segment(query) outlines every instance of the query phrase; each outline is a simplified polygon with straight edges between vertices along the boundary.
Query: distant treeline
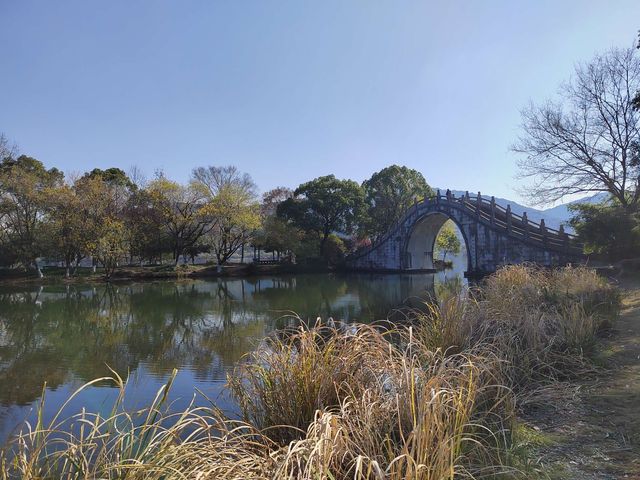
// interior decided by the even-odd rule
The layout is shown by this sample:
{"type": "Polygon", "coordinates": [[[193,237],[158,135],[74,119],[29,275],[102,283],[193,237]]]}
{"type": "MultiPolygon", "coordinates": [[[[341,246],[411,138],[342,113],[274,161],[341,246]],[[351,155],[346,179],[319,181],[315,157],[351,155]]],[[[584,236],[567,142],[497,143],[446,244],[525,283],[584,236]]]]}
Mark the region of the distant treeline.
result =
{"type": "Polygon", "coordinates": [[[68,178],[57,168],[48,168],[39,160],[17,152],[2,135],[0,144],[0,266],[34,269],[41,275],[40,262],[43,258],[65,264],[67,275],[72,274],[82,260],[90,257],[103,268],[108,278],[121,263],[156,264],[169,257],[174,264],[207,252],[222,266],[240,249],[249,246],[276,253],[278,258],[336,264],[351,250],[375,240],[388,229],[414,200],[434,193],[421,174],[414,170],[394,165],[381,170],[360,185],[352,180],[340,180],[331,175],[320,177],[300,185],[294,190],[281,186],[258,196],[256,185],[249,175],[232,166],[208,166],[194,169],[187,184],[181,184],[158,172],[149,182],[134,168],[128,174],[118,168],[94,169],[77,178],[68,178]]]}

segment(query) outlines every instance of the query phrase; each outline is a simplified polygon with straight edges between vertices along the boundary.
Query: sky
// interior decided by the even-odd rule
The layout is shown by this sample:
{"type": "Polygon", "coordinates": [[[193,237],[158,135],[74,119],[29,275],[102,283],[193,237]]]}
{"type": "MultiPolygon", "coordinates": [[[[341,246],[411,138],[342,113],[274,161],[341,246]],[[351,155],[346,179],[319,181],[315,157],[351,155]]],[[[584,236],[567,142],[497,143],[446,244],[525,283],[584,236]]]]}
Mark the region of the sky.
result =
{"type": "Polygon", "coordinates": [[[19,145],[21,151],[69,174],[116,166],[128,171],[135,164],[151,178],[156,170],[184,183],[195,166],[233,165],[250,174],[263,192],[279,185],[294,187],[317,176],[331,174],[360,182],[393,163],[419,170],[432,186],[486,193],[523,202],[513,153],[509,150],[519,134],[520,110],[530,102],[542,102],[556,94],[560,83],[570,78],[574,65],[612,47],[632,47],[640,27],[640,1],[504,0],[428,1],[321,0],[164,1],[160,0],[60,1],[0,0],[0,131],[19,145]]]}

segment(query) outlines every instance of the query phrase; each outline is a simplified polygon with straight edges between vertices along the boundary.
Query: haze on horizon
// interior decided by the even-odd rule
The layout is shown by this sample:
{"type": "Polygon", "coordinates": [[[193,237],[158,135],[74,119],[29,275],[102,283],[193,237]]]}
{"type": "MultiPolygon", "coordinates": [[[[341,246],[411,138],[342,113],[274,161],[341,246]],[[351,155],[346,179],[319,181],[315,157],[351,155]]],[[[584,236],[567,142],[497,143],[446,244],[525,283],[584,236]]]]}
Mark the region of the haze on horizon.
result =
{"type": "Polygon", "coordinates": [[[291,187],[324,174],[361,181],[393,162],[420,170],[432,186],[487,193],[526,203],[515,190],[515,155],[508,150],[519,133],[520,111],[529,101],[541,102],[555,93],[561,82],[569,78],[574,64],[613,47],[630,47],[636,40],[640,2],[627,0],[610,4],[595,1],[487,2],[402,2],[332,2],[124,2],[45,2],[0,0],[0,39],[3,73],[0,77],[0,131],[19,144],[21,151],[67,173],[116,166],[125,170],[136,164],[150,177],[157,168],[176,180],[186,181],[194,166],[231,164],[252,175],[262,192],[281,184],[291,187]]]}

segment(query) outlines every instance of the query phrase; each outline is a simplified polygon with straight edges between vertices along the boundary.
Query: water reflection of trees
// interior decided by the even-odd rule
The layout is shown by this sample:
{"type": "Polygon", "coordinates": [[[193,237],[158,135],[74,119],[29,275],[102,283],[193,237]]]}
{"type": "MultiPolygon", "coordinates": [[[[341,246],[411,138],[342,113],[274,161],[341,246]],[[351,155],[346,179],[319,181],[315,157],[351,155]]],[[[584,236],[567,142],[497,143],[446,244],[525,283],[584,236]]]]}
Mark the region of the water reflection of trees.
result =
{"type": "Polygon", "coordinates": [[[386,318],[393,308],[411,298],[424,298],[433,285],[433,278],[426,276],[355,275],[304,276],[235,280],[224,281],[164,282],[120,285],[70,286],[0,290],[0,404],[25,404],[37,398],[45,381],[51,389],[73,380],[86,381],[109,373],[107,365],[123,375],[144,366],[146,371],[158,376],[165,376],[174,368],[191,368],[199,381],[220,380],[242,355],[253,348],[270,330],[292,324],[284,315],[294,311],[304,319],[314,320],[316,316],[363,321],[386,318]]]}
{"type": "Polygon", "coordinates": [[[196,289],[194,284],[159,284],[58,289],[47,288],[0,293],[0,404],[25,404],[37,398],[45,381],[50,388],[55,388],[73,378],[88,380],[108,373],[107,365],[123,375],[138,368],[142,362],[151,373],[163,375],[175,368],[187,366],[195,370],[197,377],[223,378],[225,368],[236,362],[240,355],[249,349],[251,340],[264,336],[264,325],[255,318],[246,315],[240,304],[230,305],[231,299],[224,292],[214,295],[212,291],[196,289]]]}

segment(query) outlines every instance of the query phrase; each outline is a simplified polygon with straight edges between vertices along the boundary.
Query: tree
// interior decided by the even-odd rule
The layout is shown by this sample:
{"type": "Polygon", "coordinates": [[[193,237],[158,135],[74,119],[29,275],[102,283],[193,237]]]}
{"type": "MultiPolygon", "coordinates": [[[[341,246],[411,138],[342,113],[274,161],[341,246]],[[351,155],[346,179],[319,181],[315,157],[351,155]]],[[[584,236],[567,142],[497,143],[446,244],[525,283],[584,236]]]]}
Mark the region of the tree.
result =
{"type": "Polygon", "coordinates": [[[233,166],[218,167],[214,166],[200,167],[193,170],[192,175],[193,179],[205,187],[208,191],[211,198],[219,194],[221,190],[232,187],[236,190],[235,195],[242,197],[242,202],[253,202],[256,197],[256,192],[257,188],[249,174],[239,172],[237,168],[233,166]]]}
{"type": "Polygon", "coordinates": [[[58,188],[51,189],[47,201],[48,229],[51,235],[53,257],[62,258],[65,265],[65,275],[69,278],[71,266],[75,261],[75,266],[86,256],[91,238],[92,230],[88,226],[88,220],[83,200],[75,189],[63,184],[58,188]]]}
{"type": "Polygon", "coordinates": [[[99,178],[106,183],[112,185],[117,185],[125,187],[131,190],[137,189],[137,185],[131,181],[131,180],[123,170],[115,167],[113,167],[103,170],[96,168],[85,174],[85,177],[90,178],[99,178]]]}
{"type": "Polygon", "coordinates": [[[599,204],[574,204],[569,207],[573,213],[573,217],[570,222],[580,240],[584,245],[586,254],[602,255],[610,260],[614,261],[637,256],[640,251],[640,208],[636,207],[632,212],[615,201],[610,200],[599,204]]]}
{"type": "Polygon", "coordinates": [[[279,186],[263,194],[261,208],[261,213],[264,217],[271,216],[275,216],[277,213],[277,208],[279,204],[294,197],[293,191],[287,187],[279,186]]]}
{"type": "Polygon", "coordinates": [[[129,191],[127,186],[120,183],[111,181],[98,174],[86,174],[74,181],[73,188],[77,202],[78,210],[72,213],[75,218],[69,219],[78,222],[78,226],[82,231],[77,235],[83,239],[85,251],[90,250],[89,245],[96,245],[100,239],[103,224],[107,218],[111,221],[123,221],[125,210],[129,197],[129,191]]]}
{"type": "Polygon", "coordinates": [[[207,205],[208,193],[199,182],[192,182],[188,185],[184,186],[163,177],[160,177],[150,183],[147,189],[150,196],[150,201],[157,214],[157,218],[165,230],[172,252],[175,266],[187,247],[194,246],[206,234],[213,228],[210,213],[207,205]]]}
{"type": "Polygon", "coordinates": [[[26,266],[34,266],[40,276],[43,276],[37,263],[37,258],[44,254],[47,250],[50,239],[46,233],[45,217],[47,205],[47,198],[49,190],[60,185],[63,180],[63,173],[54,168],[47,170],[41,162],[24,154],[15,159],[6,156],[0,163],[0,221],[5,231],[6,248],[16,260],[26,266]]]}
{"type": "Polygon", "coordinates": [[[209,202],[207,211],[212,219],[212,228],[207,236],[208,242],[211,246],[211,250],[215,254],[219,270],[238,249],[249,241],[253,232],[259,228],[260,224],[259,206],[254,202],[249,202],[247,197],[241,189],[236,188],[232,185],[227,185],[220,188],[218,192],[209,202]]]}
{"type": "Polygon", "coordinates": [[[347,250],[344,242],[341,238],[334,234],[330,234],[324,244],[322,253],[325,260],[329,265],[337,265],[341,263],[344,259],[345,254],[347,250]]]}
{"type": "Polygon", "coordinates": [[[284,253],[297,251],[304,236],[303,232],[295,226],[288,223],[283,219],[275,216],[268,216],[263,218],[261,228],[254,238],[254,245],[259,246],[263,249],[268,252],[284,253]]]}
{"type": "Polygon", "coordinates": [[[400,220],[405,211],[412,205],[415,200],[430,196],[435,194],[420,172],[403,166],[392,165],[374,173],[370,179],[365,181],[362,186],[364,190],[367,207],[367,218],[364,226],[366,233],[375,239],[377,239],[388,231],[393,224],[400,220]]]}
{"type": "Polygon", "coordinates": [[[568,195],[591,192],[607,192],[625,208],[640,202],[640,160],[637,152],[640,139],[638,115],[632,104],[633,98],[640,88],[640,61],[634,48],[626,49],[614,49],[603,55],[598,55],[591,62],[576,66],[574,78],[562,87],[559,102],[546,102],[539,106],[531,105],[522,112],[523,134],[513,147],[514,151],[523,155],[519,163],[522,177],[532,179],[533,183],[528,192],[535,203],[542,204],[557,201],[568,195]]]}
{"type": "Polygon", "coordinates": [[[9,158],[13,158],[17,156],[18,150],[17,145],[10,143],[9,139],[2,133],[0,133],[0,161],[9,158]]]}
{"type": "Polygon", "coordinates": [[[99,182],[105,188],[102,188],[103,202],[103,207],[107,214],[116,217],[121,217],[132,194],[137,190],[137,186],[130,179],[123,170],[113,167],[105,170],[95,169],[85,174],[78,182],[99,182]]]}
{"type": "Polygon", "coordinates": [[[89,244],[89,252],[103,265],[106,279],[110,279],[121,259],[125,257],[128,253],[127,234],[126,228],[123,222],[119,220],[109,217],[105,217],[101,223],[97,239],[89,244]]]}
{"type": "Polygon", "coordinates": [[[256,201],[256,195],[257,187],[249,174],[239,172],[237,168],[233,166],[220,167],[210,166],[193,169],[193,181],[198,184],[207,192],[208,204],[207,211],[211,218],[212,224],[207,240],[217,260],[218,268],[225,264],[238,249],[249,241],[253,232],[259,228],[260,224],[259,207],[256,201]]]}
{"type": "Polygon", "coordinates": [[[442,254],[443,263],[445,261],[448,254],[452,254],[456,255],[460,253],[461,249],[461,243],[456,234],[455,228],[449,219],[443,226],[437,235],[435,247],[437,253],[442,254]]]}
{"type": "Polygon", "coordinates": [[[164,219],[162,213],[159,209],[154,208],[154,200],[149,191],[145,189],[137,189],[130,197],[124,213],[124,221],[130,237],[130,257],[136,256],[142,264],[142,260],[153,261],[159,259],[164,252],[171,251],[167,232],[164,226],[164,219]]]}
{"type": "Polygon", "coordinates": [[[352,233],[364,210],[364,194],[362,188],[353,180],[337,180],[333,174],[314,179],[299,186],[294,192],[295,198],[288,199],[278,205],[277,214],[307,232],[314,232],[320,236],[320,254],[322,255],[324,245],[329,235],[335,232],[352,233]]]}

